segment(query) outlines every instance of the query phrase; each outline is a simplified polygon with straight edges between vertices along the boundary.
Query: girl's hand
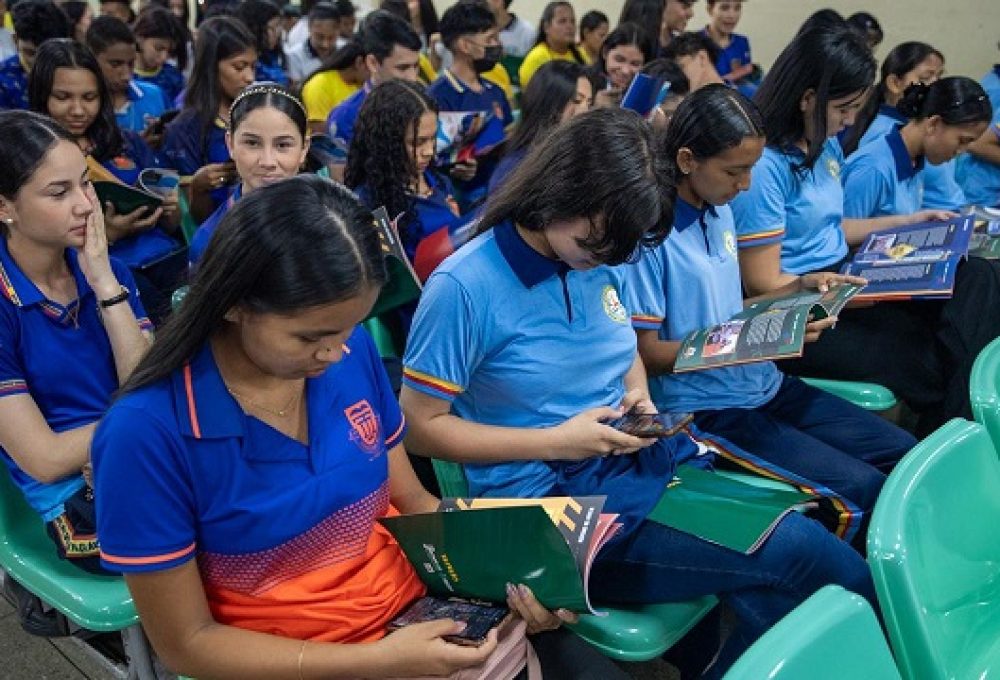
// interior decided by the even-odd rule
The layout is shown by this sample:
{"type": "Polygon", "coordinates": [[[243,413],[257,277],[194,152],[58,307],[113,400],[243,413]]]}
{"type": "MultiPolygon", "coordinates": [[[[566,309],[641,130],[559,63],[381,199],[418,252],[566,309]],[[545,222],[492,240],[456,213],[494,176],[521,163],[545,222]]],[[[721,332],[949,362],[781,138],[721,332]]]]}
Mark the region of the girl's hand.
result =
{"type": "Polygon", "coordinates": [[[552,611],[545,609],[537,600],[527,586],[507,584],[507,603],[511,610],[524,619],[527,625],[527,633],[532,634],[557,629],[564,623],[576,623],[579,618],[577,614],[564,609],[552,611]]]}
{"type": "Polygon", "coordinates": [[[862,285],[867,285],[867,280],[863,278],[838,274],[830,272],[818,272],[801,275],[799,279],[800,290],[816,290],[822,293],[828,292],[831,288],[845,284],[862,285]]]}
{"type": "Polygon", "coordinates": [[[594,94],[593,108],[620,108],[624,92],[620,88],[608,87],[610,88],[600,90],[594,94]]]}
{"type": "Polygon", "coordinates": [[[107,230],[111,232],[114,241],[152,228],[163,214],[163,207],[157,207],[151,214],[146,206],[142,206],[129,213],[121,215],[117,214],[112,203],[108,201],[105,205],[105,218],[107,230]]]}
{"type": "Polygon", "coordinates": [[[447,619],[410,625],[399,629],[373,644],[381,646],[379,657],[384,663],[385,675],[389,677],[448,676],[459,670],[483,664],[497,646],[497,629],[491,630],[483,644],[477,647],[459,645],[445,641],[443,637],[461,632],[466,624],[447,619]]]}
{"type": "Polygon", "coordinates": [[[656,407],[652,402],[647,392],[640,389],[634,389],[625,394],[622,400],[620,407],[626,413],[635,409],[635,413],[646,414],[653,414],[657,413],[656,407]]]}
{"type": "Polygon", "coordinates": [[[913,224],[932,221],[947,221],[959,217],[959,213],[951,211],[930,209],[928,210],[922,210],[912,214],[910,217],[910,223],[913,224]]]}
{"type": "Polygon", "coordinates": [[[210,163],[205,165],[198,169],[192,177],[190,186],[192,191],[203,193],[208,193],[229,183],[235,174],[235,165],[231,162],[225,162],[223,163],[210,163]]]}
{"type": "Polygon", "coordinates": [[[828,317],[821,320],[813,320],[811,315],[805,329],[804,342],[809,343],[816,342],[819,338],[824,330],[831,328],[835,325],[838,319],[834,316],[828,317]]]}
{"type": "Polygon", "coordinates": [[[619,431],[609,426],[606,422],[620,417],[624,414],[624,410],[602,407],[586,411],[551,429],[558,439],[551,458],[558,460],[582,460],[612,454],[617,455],[631,453],[652,445],[656,440],[635,437],[619,431]]]}
{"type": "Polygon", "coordinates": [[[176,189],[162,198],[162,215],[164,220],[171,225],[176,225],[180,223],[179,193],[176,189]]]}
{"type": "Polygon", "coordinates": [[[475,159],[470,159],[455,164],[450,171],[450,176],[456,180],[466,182],[471,181],[475,176],[479,165],[475,159]]]}
{"type": "Polygon", "coordinates": [[[100,208],[100,204],[92,183],[87,187],[87,193],[92,209],[87,217],[84,244],[78,249],[78,263],[85,278],[99,300],[113,297],[120,292],[121,287],[111,268],[108,252],[108,243],[105,226],[104,216],[100,208]]]}

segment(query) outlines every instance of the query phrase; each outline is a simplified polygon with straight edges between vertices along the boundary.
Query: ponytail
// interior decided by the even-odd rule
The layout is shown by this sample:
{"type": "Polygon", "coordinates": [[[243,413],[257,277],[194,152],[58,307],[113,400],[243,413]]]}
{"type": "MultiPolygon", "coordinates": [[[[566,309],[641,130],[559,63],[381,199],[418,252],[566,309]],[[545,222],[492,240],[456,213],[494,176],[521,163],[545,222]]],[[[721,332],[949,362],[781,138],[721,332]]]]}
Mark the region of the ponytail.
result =
{"type": "Polygon", "coordinates": [[[921,120],[937,115],[948,125],[988,122],[992,119],[992,109],[989,99],[982,87],[975,81],[967,77],[953,76],[936,81],[929,85],[922,83],[911,84],[904,92],[902,99],[897,104],[897,108],[902,115],[913,120],[921,120]]]}

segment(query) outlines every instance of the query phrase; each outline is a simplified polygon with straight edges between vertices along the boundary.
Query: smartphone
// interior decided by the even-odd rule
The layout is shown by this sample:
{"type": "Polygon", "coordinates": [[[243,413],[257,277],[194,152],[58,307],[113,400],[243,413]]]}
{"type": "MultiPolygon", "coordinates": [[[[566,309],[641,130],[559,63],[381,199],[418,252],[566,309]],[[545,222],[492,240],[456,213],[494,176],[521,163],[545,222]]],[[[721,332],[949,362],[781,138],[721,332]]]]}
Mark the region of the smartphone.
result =
{"type": "Polygon", "coordinates": [[[475,600],[449,599],[433,596],[425,596],[415,601],[387,625],[390,631],[410,625],[434,620],[449,619],[466,623],[466,628],[460,633],[442,638],[452,643],[467,646],[479,646],[483,644],[490,630],[501,625],[510,614],[508,607],[475,600]]]}
{"type": "Polygon", "coordinates": [[[660,438],[674,436],[683,426],[692,421],[693,415],[686,413],[658,413],[652,414],[630,411],[623,416],[608,423],[612,427],[630,435],[643,438],[660,438]]]}
{"type": "Polygon", "coordinates": [[[181,111],[177,109],[169,110],[160,115],[159,118],[149,125],[147,129],[147,134],[158,135],[163,133],[165,128],[181,111]]]}

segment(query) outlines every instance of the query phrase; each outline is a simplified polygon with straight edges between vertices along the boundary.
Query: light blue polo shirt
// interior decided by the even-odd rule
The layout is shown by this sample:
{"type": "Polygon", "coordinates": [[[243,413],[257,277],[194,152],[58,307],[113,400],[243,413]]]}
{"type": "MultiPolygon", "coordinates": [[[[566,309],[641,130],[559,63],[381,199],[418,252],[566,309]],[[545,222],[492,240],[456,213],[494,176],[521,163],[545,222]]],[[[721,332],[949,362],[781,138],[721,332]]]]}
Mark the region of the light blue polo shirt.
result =
{"type": "Polygon", "coordinates": [[[988,96],[994,113],[1000,112],[1000,64],[995,64],[991,70],[982,79],[981,84],[988,96]]]}
{"type": "MultiPolygon", "coordinates": [[[[680,341],[690,332],[726,321],[743,309],[742,290],[736,243],[736,232],[731,210],[727,204],[716,208],[697,209],[682,199],[675,202],[673,231],[658,248],[643,251],[639,263],[622,265],[627,278],[625,306],[630,309],[633,328],[644,330],[658,330],[661,340],[680,341]]],[[[769,402],[777,392],[781,383],[781,375],[773,362],[760,362],[650,378],[651,397],[660,411],[687,412],[728,408],[755,408],[769,402]]]]}
{"type": "Polygon", "coordinates": [[[884,137],[861,148],[847,160],[842,177],[844,188],[844,217],[848,219],[863,219],[894,215],[908,215],[918,212],[922,206],[923,183],[921,171],[924,167],[924,160],[922,156],[914,162],[911,158],[900,133],[902,126],[896,126],[884,137]]]}
{"type": "MultiPolygon", "coordinates": [[[[963,189],[970,204],[991,207],[1000,205],[1000,165],[993,164],[976,157],[969,153],[960,156],[956,173],[956,177],[963,189]]],[[[994,116],[989,130],[1000,139],[1000,107],[994,111],[994,116]]]]}
{"type": "Polygon", "coordinates": [[[167,108],[166,100],[162,91],[158,85],[134,78],[130,81],[127,93],[128,98],[125,105],[121,109],[114,111],[119,128],[141,134],[153,122],[159,119],[167,108]]]}
{"type": "MultiPolygon", "coordinates": [[[[30,395],[50,428],[57,433],[81,427],[97,421],[104,415],[119,384],[110,342],[98,309],[95,295],[79,267],[75,250],[66,250],[66,261],[76,282],[79,299],[66,307],[47,299],[37,286],[26,277],[9,253],[6,238],[0,241],[0,398],[21,394],[30,395]]],[[[47,522],[63,513],[63,503],[83,485],[82,476],[74,474],[52,484],[41,483],[22,471],[5,450],[0,452],[13,480],[23,493],[30,506],[47,522]]],[[[141,328],[150,332],[152,327],[139,299],[131,274],[124,263],[111,259],[112,269],[118,281],[130,290],[129,302],[141,328]]]]}
{"type": "Polygon", "coordinates": [[[804,155],[799,149],[780,150],[768,145],[752,171],[752,182],[749,190],[738,195],[731,204],[737,231],[737,242],[739,249],[781,243],[781,269],[794,274],[802,274],[831,267],[847,257],[848,249],[842,228],[844,198],[840,178],[843,156],[839,143],[834,136],[825,141],[823,149],[812,169],[798,171],[795,166],[803,161],[804,155]]]}

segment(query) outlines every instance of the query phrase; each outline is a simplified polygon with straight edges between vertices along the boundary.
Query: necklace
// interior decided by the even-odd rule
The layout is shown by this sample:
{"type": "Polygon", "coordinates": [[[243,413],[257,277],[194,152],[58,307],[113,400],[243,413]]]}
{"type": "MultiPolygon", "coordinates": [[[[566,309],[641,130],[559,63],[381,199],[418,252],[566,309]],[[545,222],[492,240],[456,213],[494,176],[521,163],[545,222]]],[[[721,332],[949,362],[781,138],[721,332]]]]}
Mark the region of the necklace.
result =
{"type": "Polygon", "coordinates": [[[259,403],[233,389],[227,385],[227,391],[233,396],[244,403],[249,406],[279,417],[286,417],[292,408],[298,401],[301,397],[303,391],[296,391],[285,406],[280,409],[274,409],[259,403]]]}

